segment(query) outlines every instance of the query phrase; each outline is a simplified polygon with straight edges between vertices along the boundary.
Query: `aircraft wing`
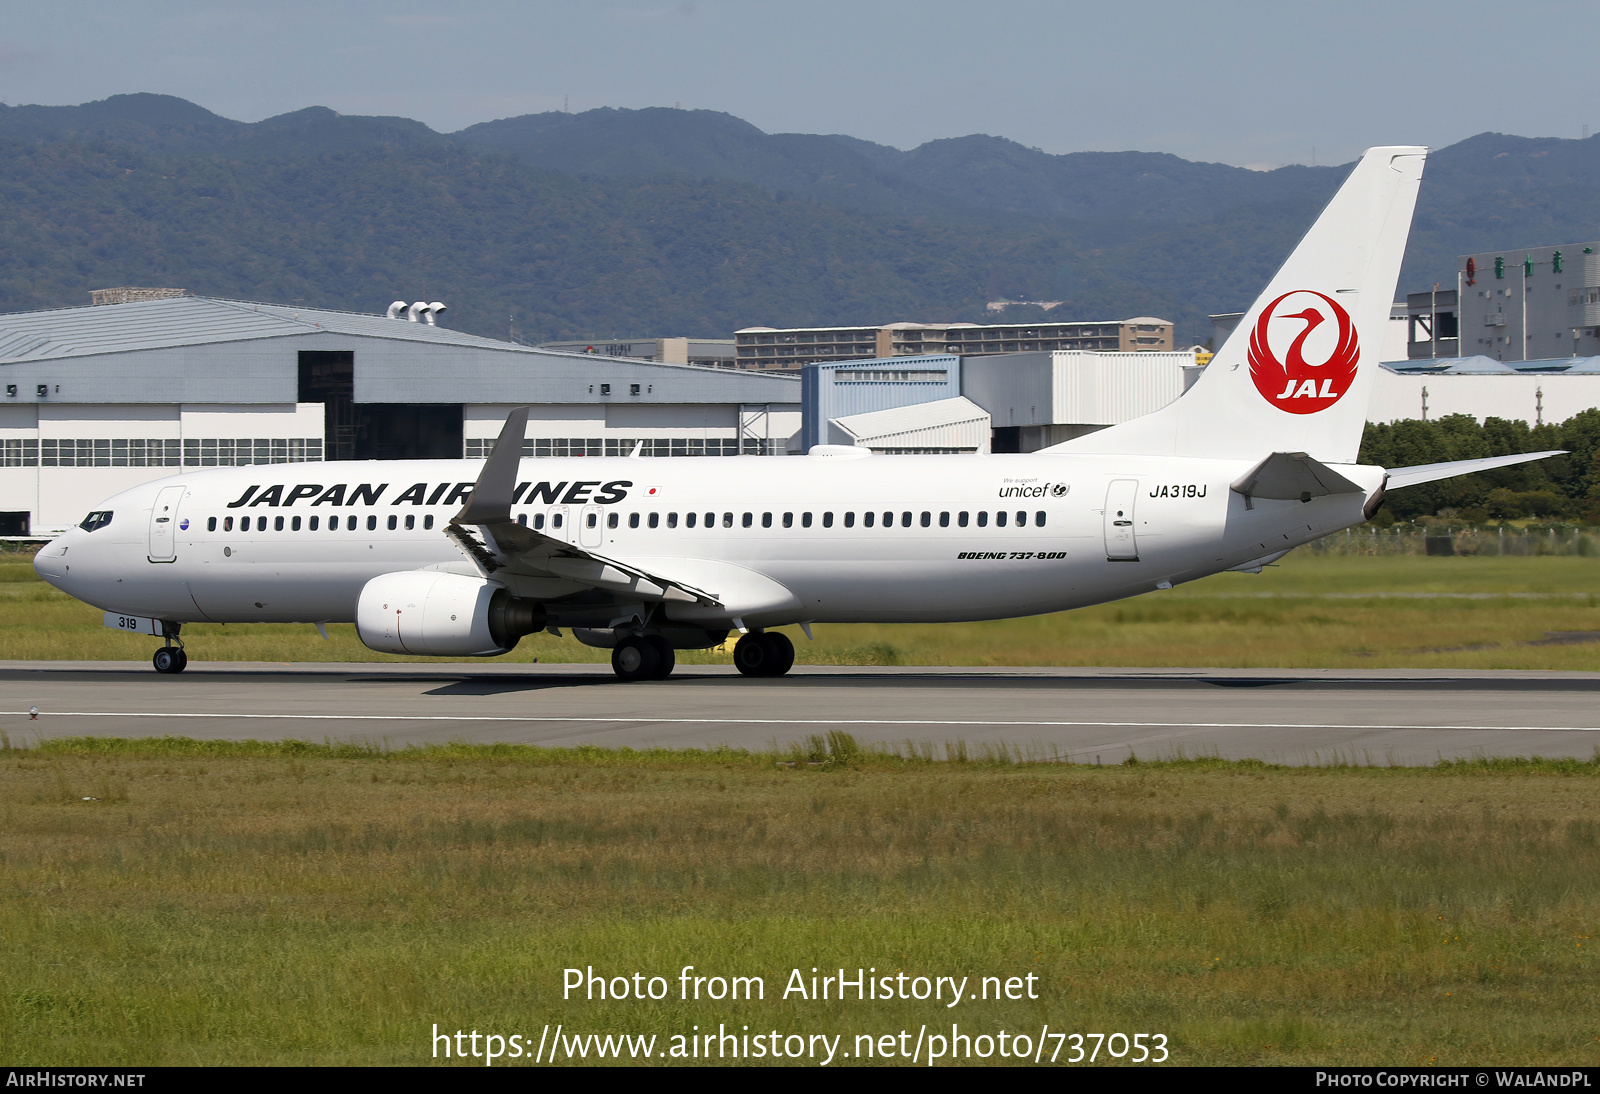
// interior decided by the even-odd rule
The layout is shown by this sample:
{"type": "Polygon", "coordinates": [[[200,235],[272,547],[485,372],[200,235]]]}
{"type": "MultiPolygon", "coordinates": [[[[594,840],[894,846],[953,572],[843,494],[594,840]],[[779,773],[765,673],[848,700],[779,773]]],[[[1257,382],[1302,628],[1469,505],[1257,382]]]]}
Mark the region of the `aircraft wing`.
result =
{"type": "Polygon", "coordinates": [[[626,593],[647,599],[719,606],[717,596],[669,576],[656,574],[524,526],[511,518],[510,509],[522,452],[528,407],[513,409],[464,507],[448,523],[444,532],[486,576],[501,571],[514,575],[572,581],[611,592],[626,593]]]}
{"type": "Polygon", "coordinates": [[[1536,453],[1516,454],[1502,456],[1415,466],[1389,470],[1385,489],[1392,490],[1472,473],[1566,454],[1565,450],[1553,450],[1536,453]]]}

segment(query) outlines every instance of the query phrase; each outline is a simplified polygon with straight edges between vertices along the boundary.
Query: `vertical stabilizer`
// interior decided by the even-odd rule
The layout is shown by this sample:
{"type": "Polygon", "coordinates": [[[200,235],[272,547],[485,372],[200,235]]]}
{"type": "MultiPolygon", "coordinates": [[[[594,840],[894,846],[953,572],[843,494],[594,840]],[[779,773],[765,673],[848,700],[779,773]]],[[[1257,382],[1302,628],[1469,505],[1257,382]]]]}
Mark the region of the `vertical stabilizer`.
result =
{"type": "Polygon", "coordinates": [[[1370,148],[1189,392],[1159,411],[1045,450],[1254,459],[1275,451],[1303,452],[1326,463],[1352,463],[1356,458],[1426,155],[1426,148],[1400,146],[1370,148]]]}

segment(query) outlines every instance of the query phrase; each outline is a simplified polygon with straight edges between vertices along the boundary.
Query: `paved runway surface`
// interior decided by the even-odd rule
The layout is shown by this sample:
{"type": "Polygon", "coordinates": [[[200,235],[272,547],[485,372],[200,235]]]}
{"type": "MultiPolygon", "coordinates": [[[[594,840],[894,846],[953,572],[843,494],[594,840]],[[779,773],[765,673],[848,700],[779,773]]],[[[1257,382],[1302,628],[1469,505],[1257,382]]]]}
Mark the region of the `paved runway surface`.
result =
{"type": "Polygon", "coordinates": [[[1549,672],[883,668],[801,668],[778,680],[745,679],[726,666],[686,666],[666,682],[621,685],[604,666],[193,663],[181,677],[160,677],[145,663],[0,662],[0,726],[17,746],[45,737],[88,735],[365,741],[393,746],[454,741],[649,747],[730,746],[761,749],[841,727],[866,742],[1004,744],[1082,762],[1206,755],[1290,763],[1353,762],[1414,764],[1475,755],[1592,757],[1600,743],[1600,673],[1549,672]]]}

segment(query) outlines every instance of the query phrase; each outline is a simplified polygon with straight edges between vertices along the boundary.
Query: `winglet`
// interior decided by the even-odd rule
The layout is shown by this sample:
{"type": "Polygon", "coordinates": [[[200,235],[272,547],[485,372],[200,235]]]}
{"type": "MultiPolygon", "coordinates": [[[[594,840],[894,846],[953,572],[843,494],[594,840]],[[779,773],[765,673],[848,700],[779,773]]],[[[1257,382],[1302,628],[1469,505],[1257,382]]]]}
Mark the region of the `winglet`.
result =
{"type": "Polygon", "coordinates": [[[463,508],[452,518],[451,523],[474,525],[510,520],[510,511],[523,449],[529,407],[523,406],[511,411],[490,455],[463,508]]]}

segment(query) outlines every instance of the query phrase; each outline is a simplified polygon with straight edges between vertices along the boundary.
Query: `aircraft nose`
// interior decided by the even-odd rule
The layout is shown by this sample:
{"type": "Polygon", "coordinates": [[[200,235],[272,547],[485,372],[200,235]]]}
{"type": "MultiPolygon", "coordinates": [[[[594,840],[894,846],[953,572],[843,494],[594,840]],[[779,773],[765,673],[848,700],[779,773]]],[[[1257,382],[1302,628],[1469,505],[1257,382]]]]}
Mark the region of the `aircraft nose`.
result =
{"type": "Polygon", "coordinates": [[[67,557],[69,545],[57,539],[45,545],[36,553],[33,565],[36,573],[44,580],[59,588],[66,578],[70,564],[67,557]]]}

